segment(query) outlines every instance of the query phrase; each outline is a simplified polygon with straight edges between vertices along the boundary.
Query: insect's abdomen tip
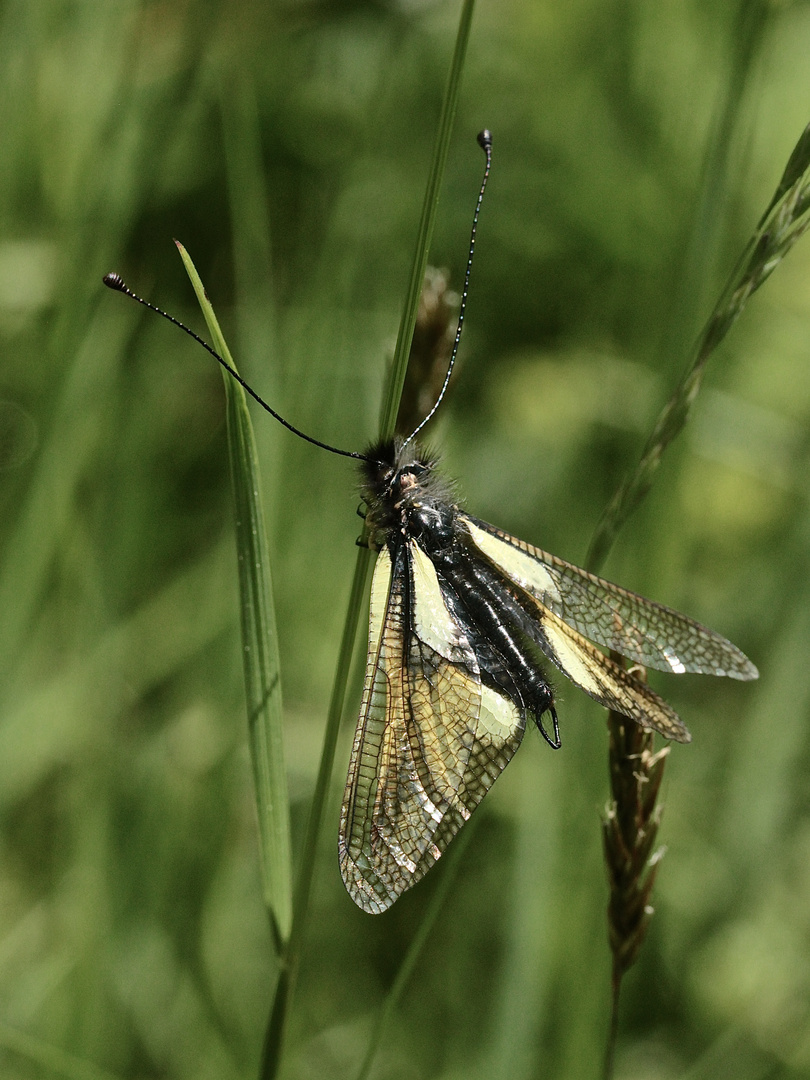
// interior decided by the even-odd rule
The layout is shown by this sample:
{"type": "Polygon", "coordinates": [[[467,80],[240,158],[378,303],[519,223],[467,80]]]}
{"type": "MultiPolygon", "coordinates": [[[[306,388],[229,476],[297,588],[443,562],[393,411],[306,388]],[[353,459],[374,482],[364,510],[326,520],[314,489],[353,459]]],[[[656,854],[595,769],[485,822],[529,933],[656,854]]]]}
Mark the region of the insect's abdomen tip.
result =
{"type": "Polygon", "coordinates": [[[477,141],[482,148],[486,150],[492,146],[492,132],[488,129],[484,129],[477,135],[477,141]]]}
{"type": "Polygon", "coordinates": [[[126,287],[123,280],[119,274],[115,272],[111,272],[104,275],[103,280],[104,285],[116,291],[125,291],[126,287]]]}

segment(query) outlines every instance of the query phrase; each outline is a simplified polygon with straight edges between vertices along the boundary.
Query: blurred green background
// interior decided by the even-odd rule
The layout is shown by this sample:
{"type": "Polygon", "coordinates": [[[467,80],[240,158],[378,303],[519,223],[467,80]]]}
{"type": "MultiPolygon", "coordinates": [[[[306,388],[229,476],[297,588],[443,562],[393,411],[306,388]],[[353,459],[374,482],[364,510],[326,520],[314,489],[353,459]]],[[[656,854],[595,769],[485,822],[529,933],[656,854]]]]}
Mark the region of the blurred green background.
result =
{"type": "MultiPolygon", "coordinates": [[[[380,393],[398,323],[459,7],[441,0],[150,2],[127,0],[5,0],[0,7],[0,656],[0,1073],[11,1080],[52,1077],[224,1080],[254,1077],[276,971],[260,886],[242,682],[234,552],[220,373],[197,345],[100,285],[103,272],[119,270],[135,290],[200,329],[203,323],[171,239],[182,239],[196,262],[244,375],[294,424],[336,445],[359,449],[376,434],[380,393]]],[[[475,132],[493,128],[496,165],[482,217],[460,374],[433,435],[474,514],[578,563],[606,501],[637,457],[655,416],[683,370],[690,344],[767,202],[810,112],[810,4],[718,0],[479,0],[431,258],[460,282],[481,162],[475,132]]],[[[652,675],[695,736],[669,760],[655,917],[639,963],[626,980],[617,1077],[810,1077],[810,609],[808,480],[810,242],[802,242],[757,296],[713,360],[690,427],[668,454],[648,501],[623,532],[604,573],[729,635],[761,667],[758,685],[652,675]]],[[[384,1077],[598,1077],[608,1017],[607,895],[598,820],[608,794],[604,712],[558,679],[563,750],[554,755],[535,732],[487,799],[439,920],[389,1027],[373,1075],[384,1077]]],[[[277,599],[295,849],[311,794],[359,530],[352,470],[256,414],[277,599]]],[[[362,915],[345,895],[336,866],[337,812],[359,690],[354,690],[339,750],[284,1072],[291,1078],[354,1076],[379,1006],[446,867],[441,865],[381,918],[362,915]]]]}

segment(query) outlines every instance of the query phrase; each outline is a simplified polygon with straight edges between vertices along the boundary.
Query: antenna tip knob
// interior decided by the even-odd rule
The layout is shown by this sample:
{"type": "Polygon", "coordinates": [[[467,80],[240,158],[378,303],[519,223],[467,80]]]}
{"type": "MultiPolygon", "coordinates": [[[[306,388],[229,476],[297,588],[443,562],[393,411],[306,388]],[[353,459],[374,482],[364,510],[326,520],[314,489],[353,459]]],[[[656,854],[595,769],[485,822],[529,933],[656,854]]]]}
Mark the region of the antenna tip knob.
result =
{"type": "Polygon", "coordinates": [[[492,132],[488,129],[484,129],[477,135],[477,140],[482,149],[486,150],[491,149],[492,143],[492,132]]]}
{"type": "Polygon", "coordinates": [[[102,280],[105,286],[114,290],[125,292],[127,287],[119,274],[115,272],[112,272],[105,275],[102,280]]]}

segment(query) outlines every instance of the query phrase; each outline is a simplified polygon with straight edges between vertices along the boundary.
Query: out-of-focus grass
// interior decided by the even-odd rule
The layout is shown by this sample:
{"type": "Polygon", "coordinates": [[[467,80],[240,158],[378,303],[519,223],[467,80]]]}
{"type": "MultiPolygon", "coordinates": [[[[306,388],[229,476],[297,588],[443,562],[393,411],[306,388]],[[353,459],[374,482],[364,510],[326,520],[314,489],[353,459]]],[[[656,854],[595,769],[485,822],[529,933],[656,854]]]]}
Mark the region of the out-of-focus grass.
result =
{"type": "MultiPolygon", "coordinates": [[[[3,1076],[54,1076],[3,1032],[9,1028],[121,1077],[253,1077],[275,973],[261,890],[246,741],[220,374],[196,346],[103,291],[100,275],[116,268],[150,298],[199,326],[199,316],[170,238],[190,244],[243,372],[296,425],[340,446],[359,447],[375,433],[384,368],[395,334],[457,10],[446,5],[369,5],[35,4],[11,0],[0,9],[0,329],[2,333],[0,546],[0,1009],[3,1076]]],[[[729,4],[479,3],[432,258],[460,277],[479,167],[476,130],[493,128],[497,163],[481,224],[461,374],[435,435],[475,514],[579,562],[607,498],[632,462],[683,366],[672,337],[688,345],[766,201],[805,122],[810,15],[804,5],[746,6],[756,28],[747,55],[729,4]],[[728,160],[708,236],[696,227],[712,120],[724,114],[733,77],[737,88],[728,160]]],[[[683,714],[696,740],[670,756],[662,837],[670,849],[656,884],[657,914],[637,968],[627,977],[618,1077],[810,1075],[808,1028],[808,648],[808,252],[798,245],[725,342],[689,426],[609,558],[607,575],[696,616],[740,643],[763,673],[756,687],[662,676],[654,682],[683,714]]],[[[564,750],[554,755],[532,737],[487,799],[446,906],[386,1032],[380,1076],[598,1076],[607,1019],[609,970],[598,814],[607,794],[604,716],[559,679],[564,750]]],[[[358,530],[350,469],[256,417],[274,564],[296,845],[312,786],[358,530]]],[[[351,1076],[359,1066],[378,1006],[443,872],[442,867],[380,919],[355,911],[340,885],[335,850],[337,780],[292,1021],[289,1076],[351,1076]]]]}

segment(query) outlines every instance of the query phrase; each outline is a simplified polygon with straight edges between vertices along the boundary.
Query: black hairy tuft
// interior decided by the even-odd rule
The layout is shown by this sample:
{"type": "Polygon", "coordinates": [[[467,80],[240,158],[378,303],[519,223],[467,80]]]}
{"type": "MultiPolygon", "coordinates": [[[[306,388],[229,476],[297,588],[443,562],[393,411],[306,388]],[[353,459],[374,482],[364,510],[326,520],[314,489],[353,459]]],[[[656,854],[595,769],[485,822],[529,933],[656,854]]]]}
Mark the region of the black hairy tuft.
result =
{"type": "Polygon", "coordinates": [[[449,508],[455,503],[452,483],[438,471],[438,457],[409,442],[404,444],[401,437],[373,444],[365,453],[360,467],[361,475],[360,494],[368,509],[367,521],[375,544],[387,539],[392,530],[407,529],[411,513],[419,507],[449,508]]]}

